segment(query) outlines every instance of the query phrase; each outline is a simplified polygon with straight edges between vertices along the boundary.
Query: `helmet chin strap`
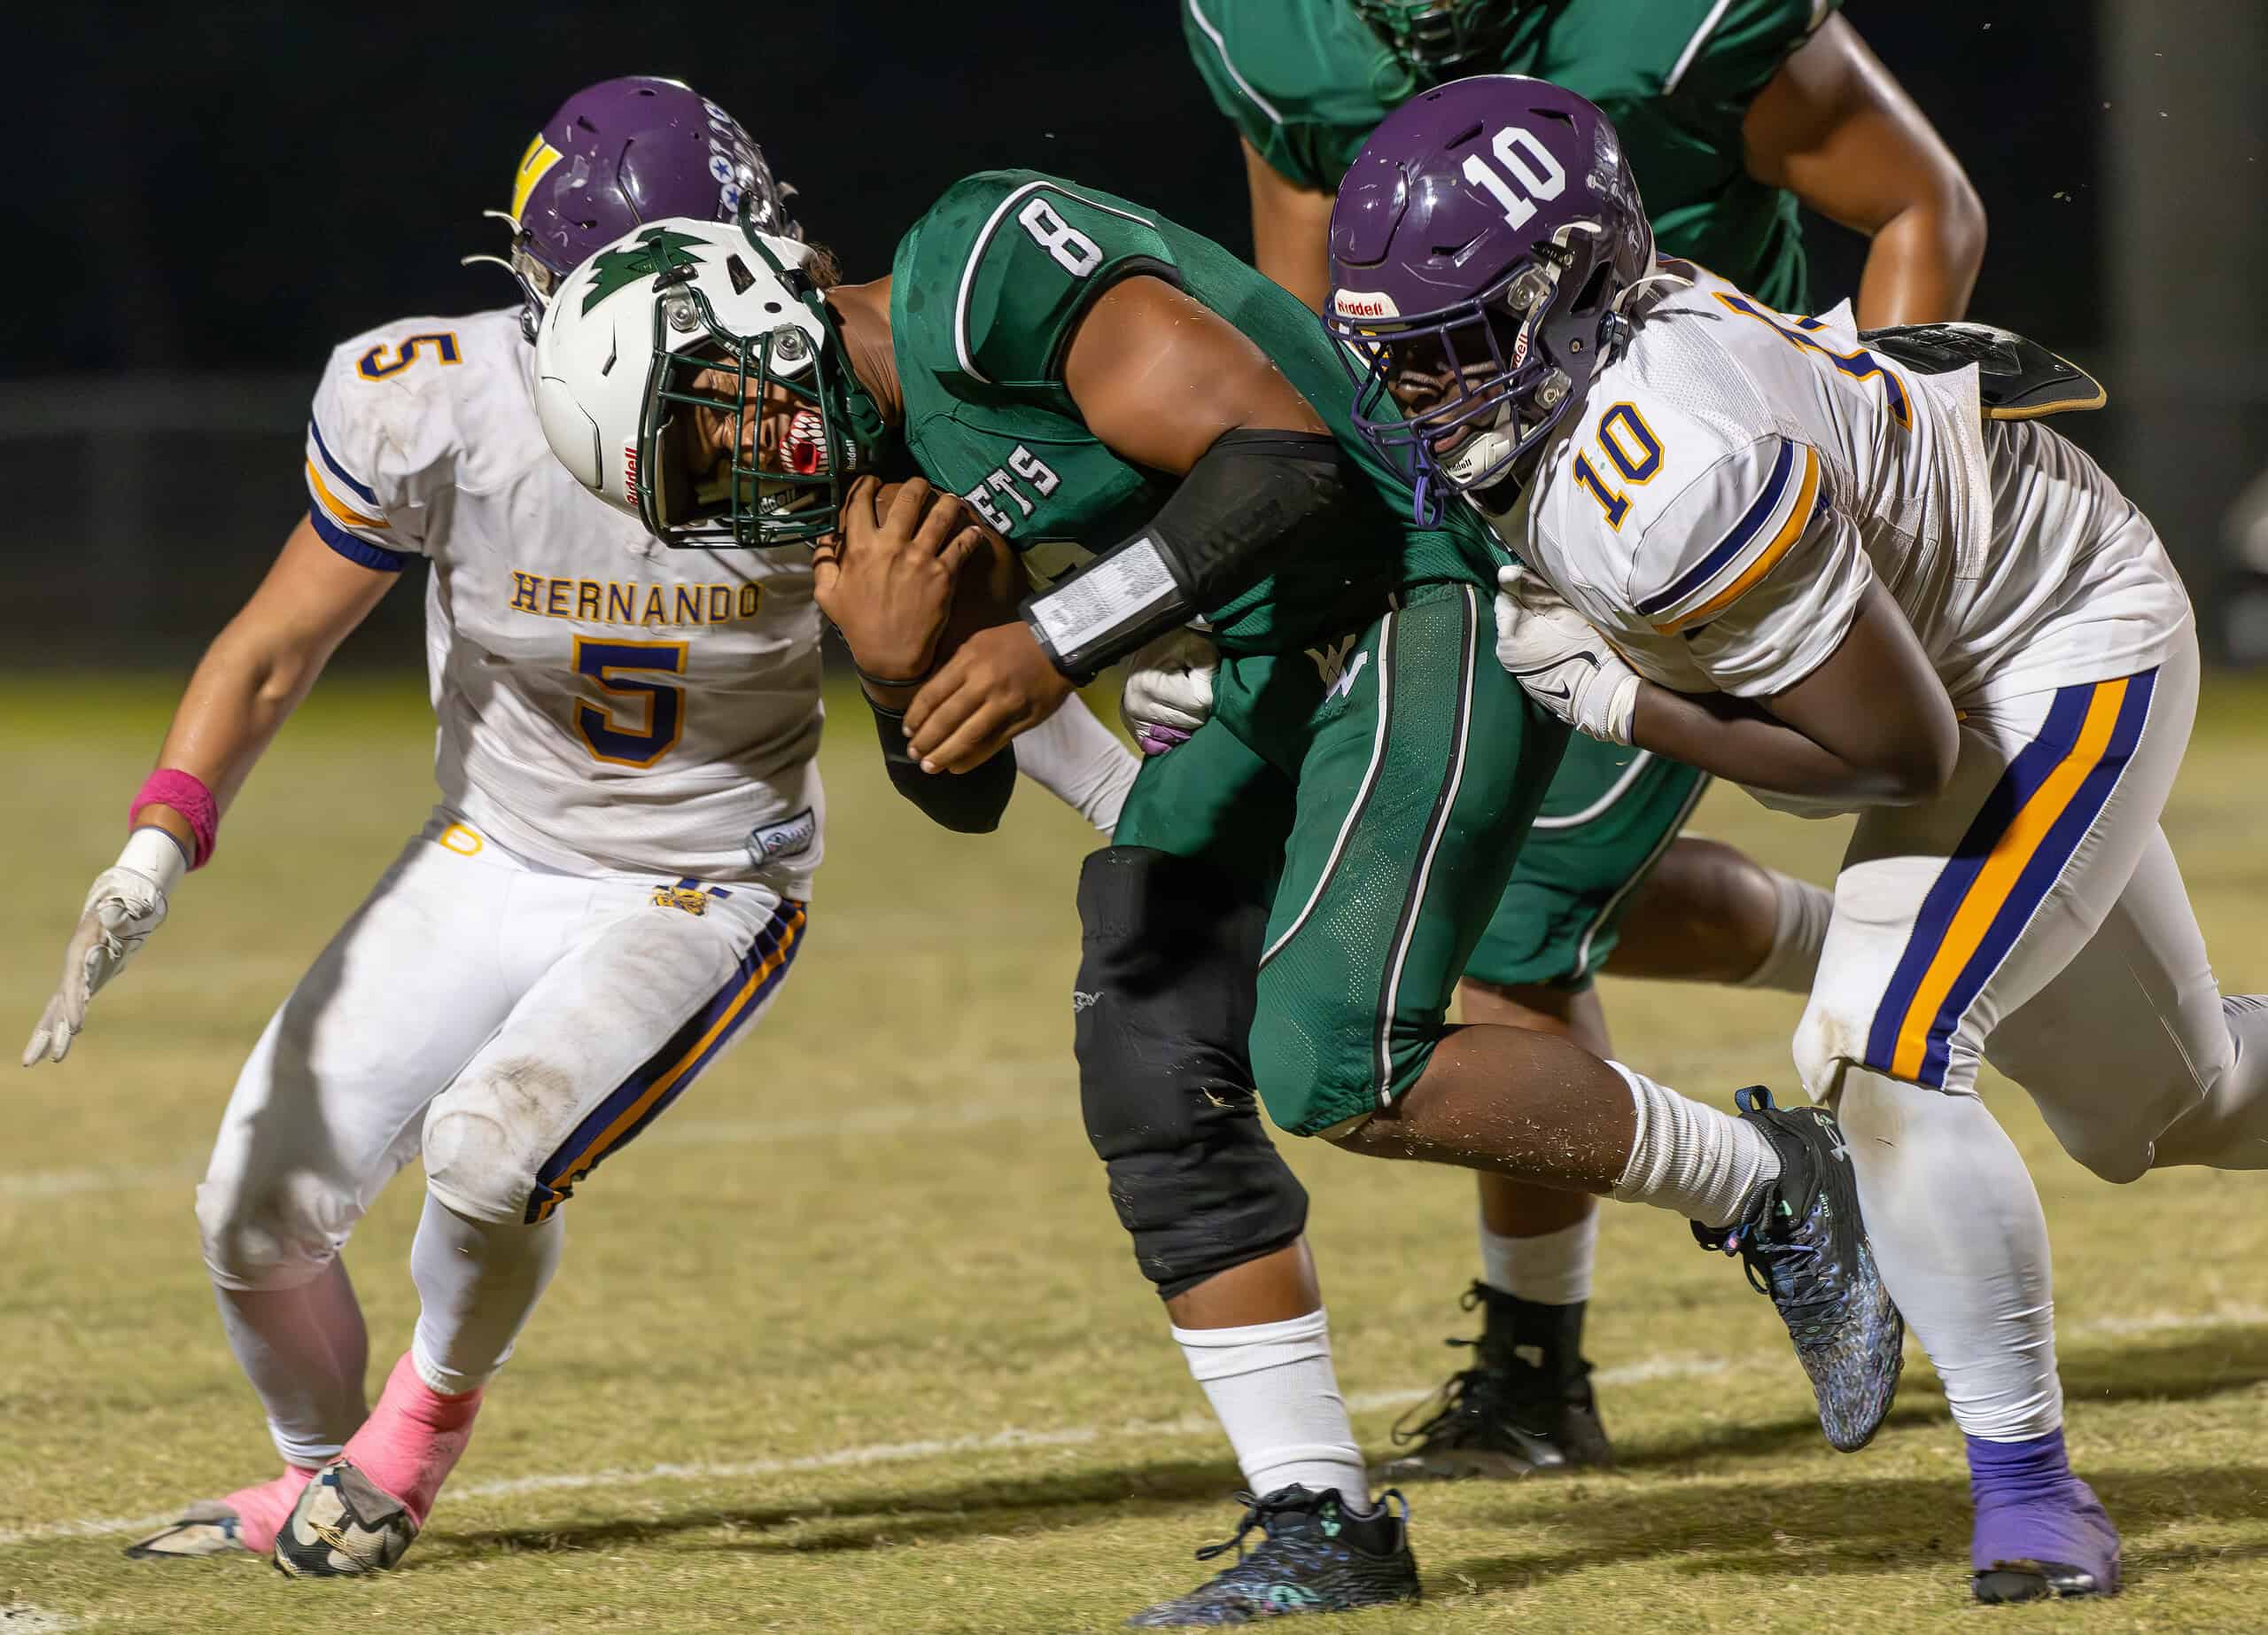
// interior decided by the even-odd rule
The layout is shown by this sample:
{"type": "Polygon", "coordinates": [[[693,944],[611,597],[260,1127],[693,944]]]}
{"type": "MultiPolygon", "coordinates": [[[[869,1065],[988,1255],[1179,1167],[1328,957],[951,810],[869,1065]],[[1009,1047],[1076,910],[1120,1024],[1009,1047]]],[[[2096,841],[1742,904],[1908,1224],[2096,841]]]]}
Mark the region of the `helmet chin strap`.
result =
{"type": "MultiPolygon", "coordinates": [[[[1519,424],[1517,405],[1507,400],[1487,426],[1472,433],[1449,459],[1439,463],[1443,475],[1459,490],[1471,491],[1483,485],[1489,472],[1503,463],[1526,430],[1519,424]]],[[[1547,410],[1556,409],[1566,398],[1570,385],[1565,374],[1555,369],[1539,393],[1539,406],[1547,410]]],[[[1486,482],[1487,487],[1496,487],[1496,482],[1486,482]]]]}
{"type": "Polygon", "coordinates": [[[517,253],[520,230],[519,222],[508,212],[490,209],[482,211],[483,216],[502,221],[515,231],[515,255],[510,259],[485,252],[461,256],[459,265],[493,264],[504,269],[519,286],[524,302],[520,318],[524,339],[532,344],[548,296],[532,281],[517,253]]]}
{"type": "Polygon", "coordinates": [[[1612,302],[1612,310],[1618,315],[1626,315],[1636,295],[1658,284],[1682,287],[1691,287],[1695,280],[1657,266],[1656,269],[1626,285],[1612,302]]]}
{"type": "Polygon", "coordinates": [[[1449,460],[1441,463],[1441,471],[1451,485],[1460,490],[1468,490],[1484,474],[1503,462],[1514,446],[1514,440],[1503,430],[1500,424],[1470,436],[1449,460]]]}
{"type": "MultiPolygon", "coordinates": [[[[1468,487],[1460,482],[1466,497],[1475,502],[1483,512],[1495,517],[1509,510],[1529,484],[1546,455],[1546,447],[1539,447],[1506,465],[1494,479],[1468,487]]],[[[1487,458],[1476,458],[1471,468],[1476,478],[1488,471],[1491,461],[1502,459],[1512,442],[1500,432],[1489,432],[1475,442],[1485,440],[1490,445],[1487,458]]]]}

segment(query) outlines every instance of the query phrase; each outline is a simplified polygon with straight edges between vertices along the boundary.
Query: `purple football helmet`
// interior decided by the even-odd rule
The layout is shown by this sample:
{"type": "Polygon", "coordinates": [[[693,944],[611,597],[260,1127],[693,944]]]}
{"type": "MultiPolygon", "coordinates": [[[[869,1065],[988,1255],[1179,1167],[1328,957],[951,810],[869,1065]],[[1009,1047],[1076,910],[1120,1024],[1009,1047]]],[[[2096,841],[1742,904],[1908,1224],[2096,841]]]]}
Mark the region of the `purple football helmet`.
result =
{"type": "Polygon", "coordinates": [[[583,261],[644,222],[673,216],[731,221],[743,215],[759,231],[801,239],[801,230],[788,214],[786,201],[795,190],[776,181],[760,149],[730,113],[680,82],[654,76],[627,76],[598,82],[576,92],[545,122],[519,160],[509,212],[487,212],[509,222],[514,233],[510,259],[486,255],[464,258],[501,263],[519,280],[529,304],[523,321],[532,336],[542,306],[562,278],[583,261]]]}
{"type": "Polygon", "coordinates": [[[1627,337],[1622,299],[1654,269],[1653,235],[1612,121],[1588,100],[1541,79],[1489,74],[1452,82],[1407,101],[1378,128],[1340,183],[1329,226],[1332,293],[1326,317],[1357,387],[1353,418],[1364,437],[1414,485],[1419,521],[1439,520],[1445,488],[1478,491],[1504,480],[1584,393],[1593,372],[1627,337]]]}

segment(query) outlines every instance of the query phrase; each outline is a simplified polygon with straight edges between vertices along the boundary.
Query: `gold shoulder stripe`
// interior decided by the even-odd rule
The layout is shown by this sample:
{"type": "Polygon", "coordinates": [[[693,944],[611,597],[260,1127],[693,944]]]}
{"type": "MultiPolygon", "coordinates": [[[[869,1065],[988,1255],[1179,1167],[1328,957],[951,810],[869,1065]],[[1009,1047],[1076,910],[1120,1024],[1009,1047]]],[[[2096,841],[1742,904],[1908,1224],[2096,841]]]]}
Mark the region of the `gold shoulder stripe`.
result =
{"type": "Polygon", "coordinates": [[[306,469],[310,487],[319,501],[336,520],[346,526],[375,530],[385,530],[391,526],[385,518],[369,516],[356,510],[339,499],[326,484],[321,472],[312,460],[307,460],[306,469]]]}
{"type": "Polygon", "coordinates": [[[1771,541],[1732,582],[1700,606],[1678,618],[1655,627],[1659,635],[1674,634],[1706,621],[1736,601],[1767,575],[1805,533],[1812,518],[1819,484],[1820,471],[1817,453],[1809,444],[1798,445],[1806,463],[1798,492],[1785,520],[1771,541]]]}

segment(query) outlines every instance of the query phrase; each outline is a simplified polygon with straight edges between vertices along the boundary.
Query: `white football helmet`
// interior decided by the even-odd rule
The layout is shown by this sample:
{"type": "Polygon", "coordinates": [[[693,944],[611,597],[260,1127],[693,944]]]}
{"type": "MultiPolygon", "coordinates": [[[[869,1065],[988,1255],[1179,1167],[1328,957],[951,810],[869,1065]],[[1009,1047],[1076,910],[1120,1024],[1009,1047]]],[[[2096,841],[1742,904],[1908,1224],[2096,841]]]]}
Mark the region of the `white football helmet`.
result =
{"type": "Polygon", "coordinates": [[[551,450],[581,483],[672,547],[775,546],[811,541],[834,529],[844,486],[880,431],[880,416],[845,364],[831,315],[805,267],[814,253],[806,244],[724,222],[674,217],[639,227],[599,252],[560,283],[544,313],[535,339],[536,408],[551,450]],[[791,427],[773,456],[781,470],[761,469],[746,446],[726,454],[701,432],[702,409],[745,425],[750,410],[783,396],[794,402],[791,427]]]}

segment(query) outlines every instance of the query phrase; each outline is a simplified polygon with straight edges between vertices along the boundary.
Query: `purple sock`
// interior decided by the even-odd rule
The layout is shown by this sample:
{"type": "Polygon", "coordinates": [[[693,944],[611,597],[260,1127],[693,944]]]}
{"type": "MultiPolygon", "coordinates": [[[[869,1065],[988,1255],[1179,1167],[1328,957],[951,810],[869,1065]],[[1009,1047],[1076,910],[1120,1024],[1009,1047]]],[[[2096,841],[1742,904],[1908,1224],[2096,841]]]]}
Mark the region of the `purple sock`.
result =
{"type": "Polygon", "coordinates": [[[1972,1548],[1972,1565],[1982,1573],[2000,1563],[2027,1561],[2076,1568],[2092,1576],[2101,1592],[2114,1592],[2118,1579],[2119,1536],[2092,1490],[2070,1472],[2062,1430],[2013,1444],[1965,1437],[1976,1514],[1972,1548]]]}

